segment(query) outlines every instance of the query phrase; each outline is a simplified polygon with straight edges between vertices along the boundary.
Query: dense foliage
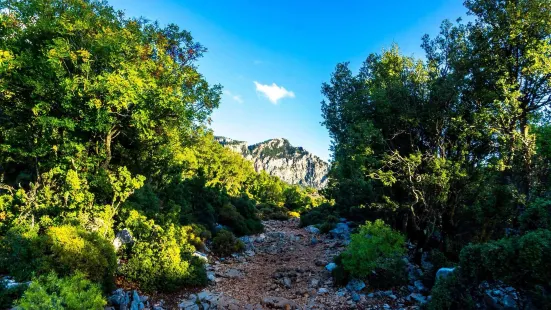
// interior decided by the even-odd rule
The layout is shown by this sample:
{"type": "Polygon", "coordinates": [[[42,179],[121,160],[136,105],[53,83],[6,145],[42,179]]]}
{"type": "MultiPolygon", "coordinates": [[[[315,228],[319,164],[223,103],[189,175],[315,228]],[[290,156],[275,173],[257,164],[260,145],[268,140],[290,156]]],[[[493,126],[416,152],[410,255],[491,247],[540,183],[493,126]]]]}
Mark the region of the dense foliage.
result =
{"type": "Polygon", "coordinates": [[[551,2],[544,0],[515,1],[503,0],[466,0],[465,5],[472,18],[470,22],[442,23],[440,34],[433,38],[425,36],[421,44],[426,53],[423,59],[404,56],[396,45],[378,54],[369,55],[357,74],[353,74],[346,63],[338,65],[329,83],[323,85],[322,91],[326,98],[322,104],[324,122],[332,138],[333,161],[327,195],[336,201],[336,207],[341,215],[361,221],[382,218],[417,244],[416,259],[419,264],[422,253],[437,248],[461,265],[468,262],[459,259],[459,254],[481,259],[470,262],[479,269],[473,270],[476,281],[500,279],[518,288],[529,288],[535,285],[548,292],[551,287],[537,253],[547,253],[545,242],[549,231],[551,191],[550,132],[549,122],[551,102],[551,2]],[[534,272],[546,277],[546,281],[525,277],[534,272]],[[534,234],[538,234],[543,242],[536,242],[534,234]]]}
{"type": "Polygon", "coordinates": [[[309,189],[289,185],[264,173],[256,173],[251,163],[220,145],[206,127],[220,100],[221,86],[209,84],[197,69],[196,62],[207,51],[188,32],[173,25],[164,26],[142,19],[131,19],[114,10],[103,1],[89,0],[9,0],[0,2],[0,272],[11,275],[21,282],[55,271],[62,279],[51,275],[33,285],[20,303],[37,298],[53,305],[65,301],[54,300],[67,281],[92,281],[108,291],[117,275],[147,290],[175,290],[186,285],[202,285],[207,282],[203,262],[192,255],[195,250],[201,250],[217,224],[222,224],[239,236],[263,231],[258,204],[268,204],[279,213],[316,207],[323,199],[309,189]],[[115,251],[112,244],[117,232],[127,228],[134,241],[115,251]],[[70,272],[79,271],[78,279],[70,277],[70,272]],[[117,268],[117,257],[122,264],[117,268]]]}
{"type": "Polygon", "coordinates": [[[243,242],[235,237],[231,232],[223,229],[218,232],[212,241],[212,249],[215,254],[221,257],[227,256],[233,253],[240,252],[244,250],[245,246],[243,242]]]}
{"type": "Polygon", "coordinates": [[[49,309],[72,310],[102,309],[106,303],[102,295],[101,289],[96,285],[86,279],[83,275],[78,273],[72,276],[65,278],[58,278],[55,273],[50,273],[39,278],[32,282],[21,298],[16,302],[16,309],[35,310],[49,309]]]}
{"type": "Polygon", "coordinates": [[[358,233],[352,235],[350,243],[345,252],[342,253],[342,264],[344,268],[353,277],[363,279],[372,278],[370,282],[372,285],[380,283],[382,279],[388,284],[393,285],[398,284],[404,280],[404,272],[405,264],[402,258],[405,252],[405,239],[401,234],[393,230],[381,220],[373,222],[368,222],[364,225],[360,226],[358,233]]]}

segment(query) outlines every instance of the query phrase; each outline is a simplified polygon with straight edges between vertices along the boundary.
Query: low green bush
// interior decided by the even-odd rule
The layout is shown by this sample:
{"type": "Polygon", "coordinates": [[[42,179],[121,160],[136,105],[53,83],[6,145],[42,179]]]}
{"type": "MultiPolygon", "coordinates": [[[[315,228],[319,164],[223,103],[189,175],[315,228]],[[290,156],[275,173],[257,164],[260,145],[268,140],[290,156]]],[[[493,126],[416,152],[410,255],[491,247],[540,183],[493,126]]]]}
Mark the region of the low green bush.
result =
{"type": "Polygon", "coordinates": [[[551,229],[551,200],[543,199],[539,198],[534,202],[529,205],[520,217],[521,228],[523,231],[527,231],[541,229],[551,229]]]}
{"type": "Polygon", "coordinates": [[[265,203],[267,204],[260,204],[257,206],[259,210],[259,214],[262,220],[275,220],[282,221],[287,220],[289,219],[288,210],[284,207],[280,207],[273,204],[269,204],[265,203]]]}
{"type": "Polygon", "coordinates": [[[16,303],[16,309],[33,310],[55,309],[64,310],[84,310],[103,309],[107,302],[103,299],[100,287],[86,279],[84,275],[80,273],[64,278],[60,278],[54,273],[49,274],[38,278],[33,281],[20,299],[16,303]]]}
{"type": "Polygon", "coordinates": [[[352,277],[362,279],[368,279],[371,286],[382,288],[402,284],[406,281],[405,263],[402,258],[405,252],[405,239],[401,234],[393,230],[381,220],[373,222],[366,222],[366,224],[360,227],[359,232],[351,235],[351,241],[347,248],[342,254],[342,263],[345,270],[349,272],[352,277]]]}
{"type": "Polygon", "coordinates": [[[333,206],[328,203],[324,203],[319,206],[311,209],[307,212],[301,214],[300,222],[300,226],[304,227],[312,225],[321,225],[325,223],[338,223],[338,214],[333,206]]]}
{"type": "Polygon", "coordinates": [[[470,290],[469,286],[463,284],[458,277],[454,275],[438,280],[431,292],[432,299],[423,307],[427,310],[434,310],[453,309],[462,310],[475,309],[476,304],[470,294],[470,290]]]}
{"type": "Polygon", "coordinates": [[[472,298],[467,292],[476,292],[477,285],[483,281],[501,281],[508,285],[522,290],[530,296],[537,309],[551,309],[551,299],[547,293],[551,287],[551,243],[551,231],[540,229],[526,233],[525,235],[509,237],[481,244],[471,244],[462,249],[460,256],[459,268],[455,280],[438,281],[432,290],[433,301],[429,304],[429,309],[468,309],[472,303],[472,298]]]}
{"type": "Polygon", "coordinates": [[[320,231],[323,233],[327,233],[336,227],[336,224],[339,223],[339,218],[333,215],[330,215],[326,217],[325,222],[324,222],[320,225],[319,226],[320,231]]]}
{"type": "Polygon", "coordinates": [[[51,253],[52,267],[61,275],[67,275],[71,272],[79,271],[89,279],[95,282],[101,283],[106,290],[110,290],[113,286],[114,274],[116,269],[117,263],[115,252],[112,243],[95,232],[90,232],[78,227],[67,225],[57,227],[51,227],[46,232],[51,253]]]}
{"type": "Polygon", "coordinates": [[[7,273],[14,277],[18,281],[29,281],[35,273],[39,273],[44,270],[51,270],[50,265],[50,261],[46,255],[48,247],[46,236],[39,235],[39,228],[37,224],[35,227],[25,226],[17,226],[13,227],[7,232],[5,236],[0,237],[0,269],[2,273],[7,273]]]}
{"type": "Polygon", "coordinates": [[[232,229],[234,233],[240,236],[252,234],[261,232],[263,229],[262,225],[259,219],[255,217],[246,219],[238,210],[234,205],[227,203],[219,210],[218,219],[219,223],[228,227],[232,229]]]}
{"type": "Polygon", "coordinates": [[[153,220],[149,220],[144,216],[133,210],[125,221],[125,225],[130,229],[134,237],[135,241],[130,250],[124,258],[125,262],[118,270],[129,281],[137,283],[141,289],[147,291],[158,291],[169,292],[177,290],[185,286],[196,286],[205,285],[207,281],[204,263],[198,258],[192,255],[195,250],[194,244],[201,241],[196,232],[191,226],[177,226],[171,225],[165,228],[155,224],[153,220]]]}
{"type": "Polygon", "coordinates": [[[242,241],[238,239],[234,236],[232,232],[225,230],[220,230],[212,240],[212,251],[217,255],[221,257],[227,256],[233,254],[231,253],[239,252],[243,251],[245,247],[242,241]]]}
{"type": "Polygon", "coordinates": [[[332,273],[333,281],[336,286],[344,286],[348,283],[351,278],[350,276],[350,272],[345,269],[343,265],[342,259],[343,255],[341,254],[334,258],[334,263],[338,266],[334,269],[333,269],[331,273],[332,273]]]}
{"type": "Polygon", "coordinates": [[[551,256],[551,231],[547,230],[538,230],[532,231],[522,236],[518,236],[506,238],[482,244],[473,244],[466,247],[461,251],[460,258],[460,265],[464,276],[471,281],[478,282],[486,280],[500,280],[511,285],[527,285],[531,286],[540,285],[551,285],[551,260],[547,259],[551,256]]]}

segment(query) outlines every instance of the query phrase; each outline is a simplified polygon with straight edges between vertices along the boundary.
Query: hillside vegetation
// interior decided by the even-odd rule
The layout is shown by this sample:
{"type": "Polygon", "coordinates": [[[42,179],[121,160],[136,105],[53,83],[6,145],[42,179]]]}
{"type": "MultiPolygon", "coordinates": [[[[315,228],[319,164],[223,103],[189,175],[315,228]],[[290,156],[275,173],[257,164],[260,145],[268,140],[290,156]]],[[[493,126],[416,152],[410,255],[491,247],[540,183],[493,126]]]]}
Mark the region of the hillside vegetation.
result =
{"type": "MultiPolygon", "coordinates": [[[[202,260],[192,255],[194,251],[203,248],[218,224],[238,235],[262,232],[261,218],[288,218],[288,212],[316,206],[323,201],[300,187],[289,185],[264,173],[256,173],[251,163],[220,145],[206,128],[211,113],[219,104],[222,86],[208,84],[194,64],[207,50],[192,38],[190,33],[173,25],[163,27],[145,20],[127,18],[103,2],[82,0],[30,0],[26,1],[3,1],[0,6],[0,274],[12,275],[19,282],[36,279],[30,289],[34,291],[44,289],[43,303],[59,303],[71,310],[67,296],[54,293],[75,281],[88,281],[81,289],[98,286],[106,293],[114,287],[115,279],[133,284],[146,291],[173,291],[185,286],[205,285],[207,280],[202,260]],[[129,234],[134,242],[113,247],[113,240],[121,230],[129,234]],[[38,288],[41,283],[57,289],[38,288]],[[76,278],[56,278],[72,276],[76,272],[76,278]]],[[[10,292],[3,292],[0,308],[9,307],[10,292]]],[[[90,293],[99,292],[95,287],[90,293]]]]}
{"type": "MultiPolygon", "coordinates": [[[[168,293],[196,292],[210,282],[219,292],[202,292],[181,303],[190,309],[205,309],[233,294],[234,304],[252,306],[260,300],[265,307],[369,308],[448,309],[551,309],[551,2],[547,0],[465,0],[470,22],[442,22],[439,35],[422,37],[423,58],[403,55],[397,45],[368,56],[356,74],[344,63],[338,64],[329,82],[323,84],[321,110],[332,141],[332,160],[327,181],[325,173],[315,180],[321,190],[289,184],[261,169],[277,170],[291,155],[307,173],[306,157],[328,170],[326,163],[281,138],[245,149],[261,158],[255,164],[220,143],[208,128],[212,112],[219,106],[223,86],[208,84],[196,63],[208,50],[177,26],[126,17],[101,0],[9,0],[0,2],[0,277],[0,309],[100,309],[109,304],[123,310],[130,301],[123,289],[134,289],[131,307],[144,308],[138,292],[158,297],[168,293]]],[[[231,147],[242,148],[242,142],[228,140],[231,147]]]]}
{"type": "Polygon", "coordinates": [[[549,112],[551,104],[551,2],[544,0],[515,1],[503,0],[466,0],[465,5],[470,15],[470,23],[443,21],[439,35],[433,37],[425,36],[421,42],[426,55],[421,59],[403,55],[396,45],[381,53],[369,55],[357,74],[351,71],[347,63],[338,64],[329,83],[323,85],[322,91],[326,98],[322,104],[324,119],[333,141],[333,161],[327,195],[335,200],[339,215],[359,221],[381,219],[406,235],[416,246],[416,262],[421,263],[424,253],[437,251],[459,266],[454,283],[438,283],[430,309],[465,309],[474,307],[470,293],[483,281],[501,281],[531,295],[537,308],[549,308],[550,260],[551,165],[549,112]]]}

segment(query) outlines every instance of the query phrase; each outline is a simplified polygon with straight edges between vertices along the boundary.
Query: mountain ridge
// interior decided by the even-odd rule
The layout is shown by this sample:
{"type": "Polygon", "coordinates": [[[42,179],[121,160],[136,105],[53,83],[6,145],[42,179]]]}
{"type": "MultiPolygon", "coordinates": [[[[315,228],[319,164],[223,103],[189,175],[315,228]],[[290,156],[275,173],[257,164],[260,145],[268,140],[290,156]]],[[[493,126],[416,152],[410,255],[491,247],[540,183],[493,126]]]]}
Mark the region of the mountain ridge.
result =
{"type": "Polygon", "coordinates": [[[251,161],[256,171],[264,170],[271,175],[277,176],[284,181],[291,184],[296,184],[321,189],[325,187],[327,183],[327,176],[329,169],[329,164],[317,156],[309,152],[302,147],[294,147],[286,138],[274,138],[253,144],[249,144],[245,141],[236,140],[222,136],[215,136],[216,141],[225,147],[240,154],[245,158],[251,161]]]}

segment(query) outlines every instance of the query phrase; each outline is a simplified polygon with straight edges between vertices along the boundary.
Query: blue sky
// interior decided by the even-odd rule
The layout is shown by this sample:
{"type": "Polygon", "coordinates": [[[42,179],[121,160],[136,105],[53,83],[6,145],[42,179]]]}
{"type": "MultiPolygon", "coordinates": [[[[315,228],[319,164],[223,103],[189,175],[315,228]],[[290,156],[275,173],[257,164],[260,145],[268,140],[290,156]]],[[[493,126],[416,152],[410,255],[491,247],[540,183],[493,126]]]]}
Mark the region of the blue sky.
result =
{"type": "Polygon", "coordinates": [[[110,4],[130,16],[158,20],[161,24],[174,23],[191,32],[195,39],[208,48],[208,52],[199,63],[199,69],[210,83],[224,85],[224,92],[220,108],[213,113],[211,126],[216,134],[253,143],[280,137],[287,138],[293,145],[301,146],[326,160],[330,159],[328,131],[321,124],[321,84],[329,80],[336,63],[350,61],[352,69],[357,69],[369,54],[379,52],[396,42],[405,54],[422,57],[421,38],[424,34],[436,34],[442,20],[464,16],[465,11],[461,0],[425,0],[421,1],[401,0],[388,1],[358,0],[324,1],[249,1],[243,0],[221,1],[198,0],[190,1],[164,0],[109,0],[110,4]]]}

